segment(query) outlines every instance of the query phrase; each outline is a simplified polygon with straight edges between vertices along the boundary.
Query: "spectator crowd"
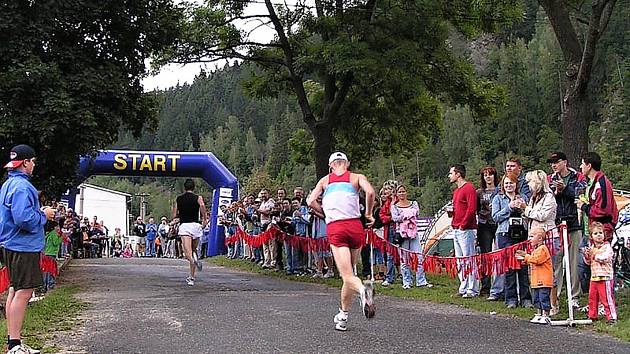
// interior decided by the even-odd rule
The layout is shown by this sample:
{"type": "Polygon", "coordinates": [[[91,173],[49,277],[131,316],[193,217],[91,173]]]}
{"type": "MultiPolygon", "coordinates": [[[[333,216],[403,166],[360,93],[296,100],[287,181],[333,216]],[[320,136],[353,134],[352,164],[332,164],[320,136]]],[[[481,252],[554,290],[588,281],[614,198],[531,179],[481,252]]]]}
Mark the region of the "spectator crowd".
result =
{"type": "MultiPolygon", "coordinates": [[[[480,170],[478,188],[470,182],[465,166],[456,164],[449,169],[448,180],[454,187],[452,202],[446,210],[450,217],[455,257],[462,257],[491,252],[531,240],[531,252],[518,251],[516,255],[523,265],[520,269],[510,269],[505,273],[479,279],[475,269],[465,272],[460,265],[458,296],[472,298],[482,295],[489,301],[504,301],[507,308],[538,308],[533,323],[548,323],[551,317],[558,313],[564,276],[563,249],[560,244],[559,224],[566,223],[569,237],[568,256],[572,283],[570,307],[580,308],[579,295],[590,293],[589,305],[582,308],[595,320],[602,311],[610,323],[617,321],[613,295],[613,280],[611,240],[618,215],[611,184],[601,170],[601,159],[595,152],[583,155],[579,171],[570,167],[564,152],[553,152],[549,157],[550,172],[536,170],[524,173],[519,158],[507,159],[501,177],[495,167],[487,166],[480,170]]],[[[112,234],[101,220],[78,215],[71,209],[58,204],[54,220],[46,226],[46,255],[57,257],[91,258],[96,257],[156,257],[183,258],[182,244],[178,232],[178,221],[162,217],[158,223],[152,216],[145,222],[141,216],[137,218],[126,238],[118,227],[112,234]]],[[[282,186],[274,191],[264,188],[256,195],[250,194],[229,205],[220,205],[218,228],[229,238],[241,230],[254,237],[274,227],[289,235],[320,240],[327,238],[324,216],[307,206],[304,189],[297,186],[290,197],[282,186]]],[[[270,239],[259,247],[254,247],[241,238],[228,245],[227,257],[245,259],[266,268],[284,272],[289,275],[329,278],[335,275],[332,253],[328,250],[307,251],[286,239],[270,239]]],[[[417,225],[420,207],[409,195],[405,185],[394,181],[386,181],[380,190],[374,213],[374,229],[378,236],[402,249],[421,254],[423,247],[417,225]]],[[[368,245],[362,248],[360,273],[363,277],[381,282],[381,286],[390,286],[400,277],[403,289],[434,286],[427,280],[422,262],[415,262],[412,270],[405,260],[368,245]]],[[[207,225],[197,251],[202,259],[206,254],[209,231],[207,225]]],[[[54,287],[54,278],[44,274],[46,287],[54,287]]]]}
{"type": "MultiPolygon", "coordinates": [[[[452,165],[447,178],[454,187],[452,202],[446,210],[451,218],[451,229],[454,245],[454,257],[465,257],[499,250],[530,240],[529,251],[517,251],[516,256],[523,266],[479,280],[475,269],[466,272],[460,267],[458,296],[471,299],[482,295],[489,301],[503,301],[508,308],[524,307],[538,309],[532,323],[549,323],[551,317],[558,313],[560,305],[559,297],[564,282],[563,251],[560,238],[560,224],[567,223],[569,264],[572,283],[569,306],[583,310],[594,320],[602,313],[611,324],[617,320],[613,295],[614,278],[611,242],[618,215],[611,184],[601,170],[601,157],[592,151],[583,155],[579,170],[570,167],[565,153],[555,152],[548,157],[549,173],[539,170],[524,172],[519,158],[507,159],[501,176],[495,167],[487,166],[480,171],[478,187],[473,186],[463,165],[452,165]],[[589,293],[589,306],[580,306],[579,295],[589,293]]],[[[257,195],[248,195],[228,206],[222,204],[219,222],[224,228],[226,237],[234,236],[239,228],[256,237],[273,226],[288,234],[318,239],[327,237],[324,217],[306,206],[303,187],[297,187],[289,197],[285,188],[278,188],[274,194],[264,187],[257,195]]],[[[263,267],[299,276],[334,277],[334,265],[329,251],[306,252],[286,241],[271,239],[260,247],[251,247],[243,238],[228,246],[227,257],[246,259],[263,267]]],[[[407,195],[407,186],[389,180],[381,187],[374,214],[376,234],[389,242],[412,252],[422,253],[421,236],[417,233],[418,203],[407,195]]],[[[359,270],[364,278],[382,281],[382,287],[395,283],[398,273],[404,289],[433,286],[427,279],[421,261],[412,270],[402,258],[400,265],[395,264],[395,255],[383,253],[366,245],[361,253],[363,267],[359,270]]]]}

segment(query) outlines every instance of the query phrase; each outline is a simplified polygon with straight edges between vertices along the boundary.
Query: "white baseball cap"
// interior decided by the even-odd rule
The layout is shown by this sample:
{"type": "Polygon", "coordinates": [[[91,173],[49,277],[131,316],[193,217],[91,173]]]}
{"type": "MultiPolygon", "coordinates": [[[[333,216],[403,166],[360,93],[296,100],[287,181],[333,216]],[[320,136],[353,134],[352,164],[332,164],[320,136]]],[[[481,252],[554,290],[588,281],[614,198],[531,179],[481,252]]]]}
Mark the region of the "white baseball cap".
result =
{"type": "Polygon", "coordinates": [[[333,161],[338,160],[343,160],[348,161],[347,155],[342,152],[335,152],[329,156],[329,166],[333,161]]]}

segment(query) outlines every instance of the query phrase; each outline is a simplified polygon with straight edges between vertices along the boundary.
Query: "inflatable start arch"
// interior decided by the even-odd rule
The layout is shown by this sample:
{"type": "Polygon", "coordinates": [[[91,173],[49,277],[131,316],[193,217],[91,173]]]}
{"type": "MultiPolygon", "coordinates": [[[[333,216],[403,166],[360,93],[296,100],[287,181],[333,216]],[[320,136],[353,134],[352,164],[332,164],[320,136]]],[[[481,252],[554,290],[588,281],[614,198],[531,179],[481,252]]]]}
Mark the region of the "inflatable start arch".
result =
{"type": "Polygon", "coordinates": [[[79,180],[82,181],[93,175],[120,176],[186,177],[201,178],[213,188],[212,206],[210,214],[210,235],[208,251],[208,257],[218,254],[217,247],[210,247],[218,242],[222,242],[224,236],[218,234],[217,215],[219,205],[228,204],[238,199],[238,180],[211,152],[171,152],[147,151],[100,150],[95,157],[85,157],[81,158],[79,170],[79,180]]]}

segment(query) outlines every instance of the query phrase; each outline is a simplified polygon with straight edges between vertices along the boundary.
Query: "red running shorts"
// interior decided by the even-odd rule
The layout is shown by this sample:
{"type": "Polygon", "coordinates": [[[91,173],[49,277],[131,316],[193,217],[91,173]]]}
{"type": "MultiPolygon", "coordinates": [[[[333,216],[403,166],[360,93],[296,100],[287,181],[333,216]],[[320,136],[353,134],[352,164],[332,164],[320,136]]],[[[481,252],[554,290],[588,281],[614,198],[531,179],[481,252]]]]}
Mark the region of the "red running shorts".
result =
{"type": "Polygon", "coordinates": [[[347,247],[351,249],[358,249],[364,247],[366,235],[360,219],[348,219],[346,220],[340,220],[329,223],[326,227],[328,240],[331,245],[338,247],[347,247]]]}

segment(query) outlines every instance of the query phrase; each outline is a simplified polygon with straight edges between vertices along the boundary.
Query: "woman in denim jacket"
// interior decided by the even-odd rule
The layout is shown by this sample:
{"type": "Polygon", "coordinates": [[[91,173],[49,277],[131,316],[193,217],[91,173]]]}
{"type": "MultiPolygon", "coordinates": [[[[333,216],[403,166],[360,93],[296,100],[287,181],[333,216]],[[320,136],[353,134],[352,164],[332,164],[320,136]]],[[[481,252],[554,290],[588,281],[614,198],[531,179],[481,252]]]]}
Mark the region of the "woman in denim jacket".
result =
{"type": "MultiPolygon", "coordinates": [[[[518,176],[513,173],[507,173],[501,180],[501,193],[493,198],[492,205],[492,218],[497,224],[497,231],[496,235],[498,248],[504,248],[513,245],[519,242],[513,239],[508,236],[509,222],[510,217],[520,216],[522,211],[518,206],[525,202],[518,194],[518,176]]],[[[528,267],[524,266],[517,270],[509,270],[505,275],[505,283],[504,290],[505,302],[508,308],[514,308],[518,306],[519,302],[519,293],[521,306],[529,308],[533,307],[531,300],[529,285],[528,267]],[[517,292],[517,274],[519,291],[517,292]]]]}

